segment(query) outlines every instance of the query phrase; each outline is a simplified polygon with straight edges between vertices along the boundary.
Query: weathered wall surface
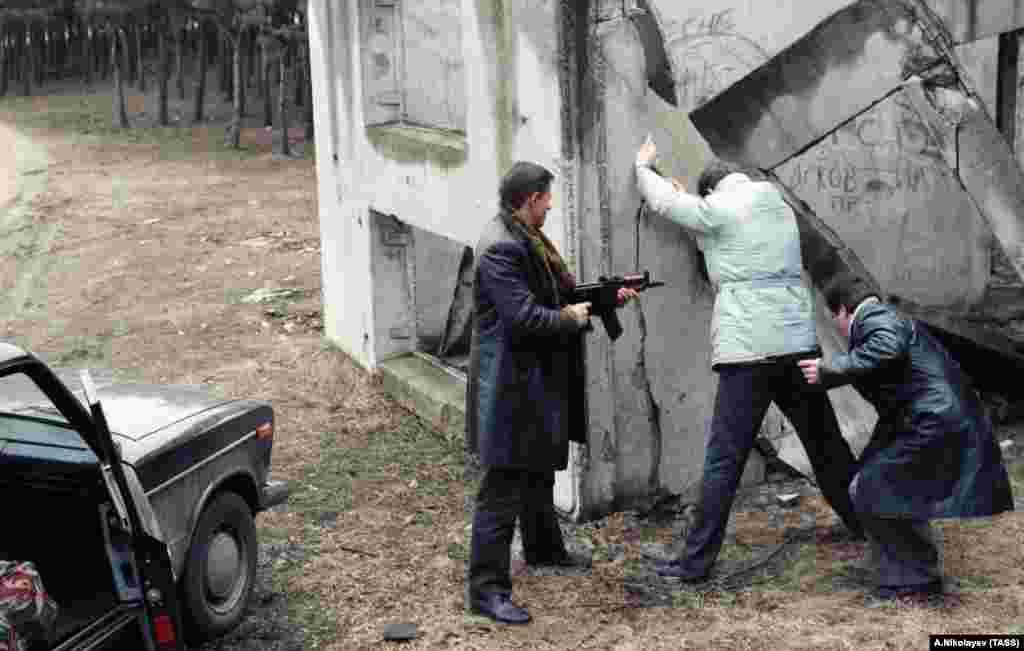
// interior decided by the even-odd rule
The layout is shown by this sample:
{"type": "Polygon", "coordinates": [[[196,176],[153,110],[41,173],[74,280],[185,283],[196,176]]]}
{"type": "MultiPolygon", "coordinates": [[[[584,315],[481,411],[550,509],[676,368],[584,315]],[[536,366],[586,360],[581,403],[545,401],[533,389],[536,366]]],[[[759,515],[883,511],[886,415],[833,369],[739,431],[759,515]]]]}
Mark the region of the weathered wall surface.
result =
{"type": "MultiPolygon", "coordinates": [[[[327,334],[364,365],[375,366],[382,352],[402,352],[402,345],[378,340],[378,335],[416,323],[378,323],[399,311],[389,308],[376,315],[374,292],[387,290],[374,275],[371,251],[381,243],[370,237],[368,217],[371,210],[448,239],[419,238],[414,252],[416,283],[422,294],[416,298],[415,318],[428,326],[427,340],[437,339],[437,313],[432,304],[442,296],[449,302],[454,291],[463,244],[474,245],[484,222],[496,213],[498,179],[513,161],[526,158],[549,167],[564,180],[561,152],[561,109],[558,72],[558,48],[554,0],[507,2],[500,0],[446,0],[441,4],[417,0],[405,1],[407,16],[426,35],[425,21],[451,29],[449,34],[429,32],[436,43],[461,42],[458,75],[464,83],[446,85],[446,98],[410,101],[405,125],[389,122],[392,85],[406,83],[409,96],[422,92],[425,76],[416,73],[416,49],[394,44],[394,17],[373,15],[375,3],[311,0],[314,91],[318,125],[318,158],[327,334]],[[450,120],[435,130],[422,123],[435,107],[450,120]],[[449,127],[464,122],[464,133],[449,127]],[[395,67],[397,83],[388,76],[395,67]]],[[[557,243],[566,247],[563,195],[558,186],[546,230],[557,243]]],[[[445,54],[431,51],[431,71],[445,54]]]]}
{"type": "MultiPolygon", "coordinates": [[[[648,0],[659,24],[677,88],[678,107],[671,106],[647,88],[644,44],[623,0],[446,0],[438,6],[447,18],[457,9],[463,68],[445,81],[461,77],[466,93],[447,104],[420,103],[420,114],[442,105],[449,129],[438,131],[380,122],[394,106],[379,84],[371,91],[386,102],[374,104],[362,77],[386,70],[376,58],[388,43],[365,40],[367,2],[310,1],[327,334],[363,363],[372,367],[385,355],[435,347],[456,288],[464,244],[473,245],[483,223],[494,215],[499,177],[515,159],[535,160],[558,173],[554,206],[545,229],[569,257],[582,282],[600,275],[645,270],[666,283],[620,314],[626,333],[612,345],[598,324],[587,345],[590,446],[574,450],[575,468],[559,477],[556,493],[561,508],[592,516],[665,492],[695,494],[717,379],[710,369],[709,324],[713,295],[700,276],[696,244],[684,230],[652,214],[635,221],[639,204],[631,162],[647,132],[658,142],[662,168],[693,186],[711,151],[686,114],[755,69],[849,2],[841,0],[779,4],[727,0],[712,7],[697,0],[648,0]],[[388,218],[412,225],[409,243],[388,240],[388,218]],[[416,334],[411,340],[393,337],[409,326],[416,334]]],[[[913,110],[896,95],[778,170],[778,177],[810,205],[884,283],[925,306],[994,304],[992,239],[980,221],[962,219],[971,211],[913,110]]],[[[996,104],[996,48],[994,37],[957,46],[957,53],[985,104],[996,104]]],[[[875,415],[854,391],[847,389],[830,392],[846,436],[858,451],[864,444],[875,415]]],[[[807,472],[806,457],[779,413],[772,411],[764,428],[786,461],[807,472]]],[[[843,346],[820,305],[817,325],[827,354],[843,346]]],[[[746,479],[755,479],[763,469],[754,458],[746,479]]],[[[409,0],[419,9],[431,17],[427,0],[409,0]]]]}
{"type": "MultiPolygon", "coordinates": [[[[632,167],[636,150],[645,135],[650,132],[659,146],[661,167],[693,186],[711,151],[687,119],[687,112],[764,62],[844,2],[813,3],[796,14],[763,3],[727,2],[710,9],[702,2],[654,1],[650,4],[660,23],[677,85],[679,108],[670,106],[646,88],[643,47],[621,2],[596,3],[591,47],[594,53],[584,84],[587,112],[581,187],[580,258],[584,277],[634,269],[637,243],[634,218],[639,204],[632,167]]],[[[695,242],[682,228],[651,214],[640,221],[640,266],[668,284],[644,296],[640,309],[626,310],[622,317],[627,334],[612,346],[597,336],[588,347],[588,363],[591,436],[583,487],[584,502],[599,510],[666,492],[694,495],[702,466],[705,441],[717,380],[710,368],[709,323],[714,294],[699,277],[695,242]]],[[[847,438],[859,449],[864,443],[872,421],[858,395],[848,389],[832,393],[847,438]]],[[[774,440],[784,460],[807,472],[807,459],[779,413],[770,412],[763,431],[774,440]]],[[[748,468],[747,480],[756,479],[764,467],[755,453],[748,468]]],[[[828,336],[822,338],[827,351],[835,350],[837,340],[828,336]]],[[[824,318],[818,327],[833,327],[824,318]]]]}

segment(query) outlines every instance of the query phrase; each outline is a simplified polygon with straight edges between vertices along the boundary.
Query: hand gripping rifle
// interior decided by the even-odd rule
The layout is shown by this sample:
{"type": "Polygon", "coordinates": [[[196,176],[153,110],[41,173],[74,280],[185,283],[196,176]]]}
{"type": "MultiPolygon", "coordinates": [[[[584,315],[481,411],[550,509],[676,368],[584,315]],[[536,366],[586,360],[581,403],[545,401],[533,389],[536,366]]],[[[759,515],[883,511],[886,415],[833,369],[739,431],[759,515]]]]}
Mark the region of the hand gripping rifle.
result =
{"type": "MultiPolygon", "coordinates": [[[[621,336],[623,329],[615,311],[618,307],[618,290],[624,287],[641,292],[651,288],[663,286],[665,282],[651,281],[649,271],[622,276],[600,277],[597,282],[577,285],[571,294],[570,303],[591,302],[590,314],[599,316],[610,339],[614,341],[621,336]]],[[[589,321],[584,331],[589,331],[594,328],[589,321]]]]}

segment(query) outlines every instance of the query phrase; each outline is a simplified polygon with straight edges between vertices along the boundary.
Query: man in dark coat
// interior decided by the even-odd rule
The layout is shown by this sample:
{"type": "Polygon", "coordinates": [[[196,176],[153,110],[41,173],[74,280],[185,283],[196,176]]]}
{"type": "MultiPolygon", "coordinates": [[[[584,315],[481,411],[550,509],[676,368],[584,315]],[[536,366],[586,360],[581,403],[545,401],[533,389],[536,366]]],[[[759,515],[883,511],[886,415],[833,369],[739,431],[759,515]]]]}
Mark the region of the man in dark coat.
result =
{"type": "Polygon", "coordinates": [[[923,324],[905,317],[881,301],[864,279],[841,273],[825,288],[825,297],[843,335],[849,340],[849,352],[825,361],[820,358],[799,362],[807,381],[828,388],[850,383],[877,409],[880,417],[849,490],[862,523],[875,548],[878,561],[878,597],[884,600],[942,594],[942,579],[938,550],[933,540],[929,519],[987,516],[1014,509],[1009,479],[990,424],[968,376],[923,324]]]}
{"type": "MultiPolygon", "coordinates": [[[[469,583],[470,609],[504,623],[527,623],[530,614],[511,603],[510,554],[516,519],[520,524],[526,560],[531,565],[580,565],[586,562],[566,552],[553,502],[554,472],[567,467],[570,440],[585,441],[581,333],[588,321],[590,303],[567,305],[565,298],[576,283],[553,243],[541,231],[551,200],[552,173],[533,163],[517,162],[505,176],[500,187],[501,211],[487,224],[477,246],[474,274],[474,316],[467,395],[467,441],[477,442],[484,473],[473,519],[469,583]]],[[[620,291],[620,305],[637,294],[633,290],[620,291]]]]}

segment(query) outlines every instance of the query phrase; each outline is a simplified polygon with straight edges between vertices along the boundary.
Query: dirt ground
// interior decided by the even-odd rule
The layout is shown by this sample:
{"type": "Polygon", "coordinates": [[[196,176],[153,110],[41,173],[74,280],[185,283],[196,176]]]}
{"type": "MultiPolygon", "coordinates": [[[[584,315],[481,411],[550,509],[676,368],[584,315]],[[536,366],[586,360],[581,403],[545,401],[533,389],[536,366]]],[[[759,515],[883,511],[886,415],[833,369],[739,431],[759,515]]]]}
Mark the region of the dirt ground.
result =
{"type": "MultiPolygon", "coordinates": [[[[0,165],[0,247],[0,285],[7,308],[0,319],[0,334],[64,364],[110,366],[132,379],[202,385],[225,395],[270,399],[277,415],[273,473],[292,482],[294,496],[286,507],[260,516],[260,582],[248,618],[238,630],[207,649],[611,649],[926,649],[930,633],[1024,633],[1024,519],[1019,511],[981,522],[940,524],[952,594],[941,605],[865,608],[864,587],[852,566],[864,546],[833,534],[834,519],[812,490],[790,511],[764,508],[770,496],[735,514],[722,566],[741,568],[799,532],[755,577],[699,591],[655,583],[642,560],[645,550],[667,543],[679,528],[678,516],[660,520],[625,513],[580,527],[566,527],[574,546],[591,548],[596,556],[592,572],[576,576],[546,576],[529,572],[516,562],[515,599],[530,608],[536,620],[529,626],[509,628],[464,613],[462,581],[469,535],[460,448],[419,425],[323,338],[316,176],[312,159],[279,160],[271,155],[266,131],[254,127],[243,132],[244,156],[225,156],[209,151],[206,126],[184,132],[194,143],[167,156],[167,145],[75,138],[56,128],[22,130],[15,160],[0,165]],[[420,636],[409,642],[384,642],[381,630],[391,622],[413,622],[420,636]],[[16,198],[16,190],[31,178],[41,187],[37,196],[16,198]],[[33,154],[45,155],[45,165],[16,167],[33,154]]],[[[0,151],[15,151],[15,131],[25,107],[0,98],[0,151]]],[[[47,97],[33,102],[33,110],[47,112],[47,97]]]]}

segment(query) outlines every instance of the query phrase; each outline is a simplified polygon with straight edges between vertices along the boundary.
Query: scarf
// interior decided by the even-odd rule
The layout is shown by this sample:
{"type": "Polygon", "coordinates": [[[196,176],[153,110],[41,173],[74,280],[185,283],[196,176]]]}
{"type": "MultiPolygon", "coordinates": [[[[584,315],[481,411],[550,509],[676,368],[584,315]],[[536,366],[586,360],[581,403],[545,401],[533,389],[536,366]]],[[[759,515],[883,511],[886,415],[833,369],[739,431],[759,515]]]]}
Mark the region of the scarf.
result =
{"type": "Polygon", "coordinates": [[[572,273],[568,271],[567,265],[554,244],[540,229],[527,223],[516,214],[512,213],[512,224],[516,226],[522,235],[526,237],[538,258],[544,263],[545,268],[551,277],[556,280],[560,292],[566,292],[575,288],[576,280],[572,273]]]}

